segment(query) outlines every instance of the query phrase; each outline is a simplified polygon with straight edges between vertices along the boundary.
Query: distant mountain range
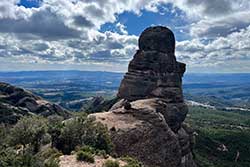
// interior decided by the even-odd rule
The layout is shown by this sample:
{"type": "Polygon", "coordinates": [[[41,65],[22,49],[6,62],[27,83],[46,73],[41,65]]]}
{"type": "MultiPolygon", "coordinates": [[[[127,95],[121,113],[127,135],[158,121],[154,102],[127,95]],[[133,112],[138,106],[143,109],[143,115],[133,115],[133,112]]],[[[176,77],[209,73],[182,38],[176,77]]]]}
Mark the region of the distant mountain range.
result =
{"type": "MultiPolygon", "coordinates": [[[[120,73],[93,71],[25,71],[23,72],[0,72],[0,81],[10,83],[17,86],[23,87],[48,100],[59,104],[71,110],[80,110],[89,97],[102,96],[107,99],[109,99],[115,96],[117,89],[124,74],[120,73]]],[[[233,73],[217,74],[195,73],[188,73],[184,75],[183,83],[184,83],[183,87],[185,98],[193,101],[207,105],[215,106],[218,108],[235,107],[246,108],[250,108],[250,73],[233,73]]]]}
{"type": "MultiPolygon", "coordinates": [[[[120,82],[124,74],[124,73],[105,72],[101,71],[77,71],[72,70],[68,71],[31,71],[9,72],[0,72],[0,81],[3,81],[12,83],[33,82],[38,81],[53,80],[57,79],[62,80],[68,79],[66,80],[81,79],[94,79],[97,81],[107,80],[112,79],[113,82],[120,82]]],[[[245,84],[250,83],[250,73],[188,73],[184,75],[184,79],[183,80],[184,84],[198,84],[213,83],[218,85],[227,83],[228,84],[237,84],[241,83],[245,84]]]]}

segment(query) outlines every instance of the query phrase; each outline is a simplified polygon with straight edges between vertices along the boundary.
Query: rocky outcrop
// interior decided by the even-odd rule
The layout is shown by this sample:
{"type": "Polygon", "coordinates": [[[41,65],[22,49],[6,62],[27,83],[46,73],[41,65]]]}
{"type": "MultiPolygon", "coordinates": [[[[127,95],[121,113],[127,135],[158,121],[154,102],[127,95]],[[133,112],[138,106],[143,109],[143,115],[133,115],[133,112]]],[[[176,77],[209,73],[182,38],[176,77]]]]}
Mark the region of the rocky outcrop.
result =
{"type": "Polygon", "coordinates": [[[177,62],[174,53],[175,44],[174,37],[173,33],[169,29],[162,27],[152,27],[145,30],[142,34],[139,39],[139,49],[132,60],[129,65],[128,70],[121,83],[118,94],[118,98],[123,98],[131,101],[132,100],[155,97],[163,98],[170,103],[176,102],[183,103],[182,87],[182,77],[185,70],[185,64],[183,63],[177,62]],[[159,44],[151,47],[145,47],[150,44],[148,43],[159,44]],[[150,36],[152,39],[148,39],[150,36]],[[164,36],[167,39],[163,39],[164,36]],[[157,39],[160,38],[160,41],[157,39]],[[167,40],[170,39],[170,42],[167,40]]]}
{"type": "Polygon", "coordinates": [[[18,119],[25,115],[33,115],[35,114],[44,116],[57,115],[61,116],[65,118],[69,117],[70,114],[64,109],[58,105],[54,104],[51,103],[45,100],[40,97],[33,94],[32,93],[21,88],[16,87],[9,84],[0,82],[0,123],[16,123],[18,119]]]}
{"type": "Polygon", "coordinates": [[[142,34],[139,39],[139,49],[129,64],[128,71],[125,75],[122,81],[117,95],[120,100],[111,108],[109,112],[99,113],[90,115],[90,117],[95,117],[96,121],[100,122],[106,125],[110,131],[111,137],[115,147],[114,151],[120,156],[127,155],[135,157],[149,167],[195,167],[192,151],[192,147],[194,143],[193,132],[191,128],[183,123],[187,113],[188,109],[183,100],[182,85],[182,77],[185,71],[185,64],[176,61],[175,52],[175,40],[173,32],[166,27],[159,26],[147,28],[142,34]]]}
{"type": "Polygon", "coordinates": [[[89,113],[93,113],[105,111],[108,111],[112,106],[114,104],[117,102],[117,98],[111,99],[112,100],[107,100],[101,96],[96,96],[98,97],[92,97],[87,100],[86,100],[83,102],[82,103],[81,111],[83,111],[89,113]]]}
{"type": "Polygon", "coordinates": [[[181,150],[180,146],[178,142],[178,136],[173,133],[169,127],[166,122],[162,114],[154,108],[149,105],[144,105],[144,104],[158,99],[147,99],[145,100],[138,100],[131,103],[131,109],[127,110],[122,107],[112,111],[103,113],[95,114],[95,118],[100,122],[108,126],[109,127],[112,141],[115,146],[115,152],[120,156],[128,155],[134,157],[135,157],[148,166],[155,167],[180,166],[180,161],[175,157],[181,157],[181,150]]]}

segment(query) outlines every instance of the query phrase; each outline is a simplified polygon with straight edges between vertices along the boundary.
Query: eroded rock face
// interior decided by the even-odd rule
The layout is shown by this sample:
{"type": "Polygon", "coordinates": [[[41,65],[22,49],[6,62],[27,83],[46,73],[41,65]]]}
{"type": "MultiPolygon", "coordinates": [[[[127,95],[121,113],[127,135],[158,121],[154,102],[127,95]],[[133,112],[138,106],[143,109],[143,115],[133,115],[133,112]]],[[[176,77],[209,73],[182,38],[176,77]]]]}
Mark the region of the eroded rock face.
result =
{"type": "Polygon", "coordinates": [[[171,102],[183,102],[182,87],[181,89],[182,81],[182,77],[185,70],[185,64],[176,61],[176,58],[168,55],[171,54],[154,51],[150,51],[138,50],[133,59],[129,64],[128,72],[125,74],[124,78],[121,83],[118,94],[118,98],[123,98],[131,101],[139,99],[155,97],[165,98],[171,102]]]}
{"type": "Polygon", "coordinates": [[[149,51],[156,50],[154,51],[169,53],[174,53],[175,49],[175,38],[173,32],[169,29],[165,27],[161,26],[158,26],[154,27],[150,27],[144,30],[140,36],[139,41],[139,48],[140,50],[149,51]]]}
{"type": "Polygon", "coordinates": [[[131,103],[131,109],[127,110],[123,107],[115,109],[110,112],[99,113],[93,115],[97,121],[102,123],[106,125],[110,131],[112,141],[115,146],[115,152],[120,156],[128,155],[136,158],[143,162],[146,166],[155,167],[170,167],[180,166],[182,160],[177,157],[181,157],[181,149],[178,141],[178,137],[171,129],[166,122],[162,114],[158,110],[153,107],[149,105],[144,105],[147,103],[156,103],[157,99],[147,99],[145,100],[138,100],[131,103]]]}
{"type": "Polygon", "coordinates": [[[35,95],[28,91],[21,88],[16,87],[6,83],[0,82],[0,123],[16,123],[22,116],[27,115],[33,115],[35,114],[44,116],[57,115],[61,116],[66,118],[70,116],[69,112],[63,108],[58,105],[54,104],[51,103],[45,100],[40,97],[35,95]]]}
{"type": "Polygon", "coordinates": [[[119,156],[129,155],[135,157],[149,167],[192,167],[196,166],[193,160],[192,147],[194,143],[193,132],[191,128],[183,123],[187,113],[188,109],[183,100],[182,85],[182,77],[185,71],[185,64],[177,61],[174,53],[175,47],[175,39],[172,31],[164,27],[159,26],[147,28],[142,34],[139,39],[139,49],[129,64],[128,71],[125,75],[122,81],[117,95],[120,100],[111,108],[109,112],[103,113],[93,114],[97,121],[107,125],[110,130],[115,147],[115,151],[119,156]]]}

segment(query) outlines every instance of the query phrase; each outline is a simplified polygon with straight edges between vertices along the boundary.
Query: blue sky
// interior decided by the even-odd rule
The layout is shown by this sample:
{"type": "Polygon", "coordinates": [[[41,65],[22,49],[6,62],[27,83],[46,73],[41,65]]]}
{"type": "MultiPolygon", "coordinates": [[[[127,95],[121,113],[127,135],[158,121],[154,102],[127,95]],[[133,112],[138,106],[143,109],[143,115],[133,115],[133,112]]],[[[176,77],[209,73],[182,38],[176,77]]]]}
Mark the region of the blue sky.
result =
{"type": "Polygon", "coordinates": [[[149,26],[160,25],[167,26],[174,32],[176,39],[176,54],[178,61],[186,63],[188,72],[250,72],[250,2],[247,0],[209,0],[126,0],[122,1],[106,0],[0,0],[0,71],[45,70],[77,70],[126,71],[128,64],[137,49],[137,43],[138,37],[143,30],[149,26]]]}
{"type": "MultiPolygon", "coordinates": [[[[143,30],[149,26],[160,25],[168,26],[175,34],[177,40],[179,41],[184,40],[189,38],[187,33],[180,32],[181,29],[182,31],[182,27],[188,26],[188,21],[180,17],[183,13],[179,10],[177,10],[177,8],[175,12],[170,12],[168,11],[174,10],[173,6],[170,4],[166,4],[159,7],[159,12],[155,12],[144,10],[142,10],[140,15],[130,12],[125,12],[117,16],[117,20],[125,26],[127,27],[126,29],[130,35],[135,35],[139,36],[142,31],[143,30]]],[[[117,31],[115,24],[111,23],[107,23],[102,26],[101,31],[104,32],[109,30],[110,31],[117,31]]]]}
{"type": "Polygon", "coordinates": [[[38,8],[40,6],[41,2],[42,1],[36,0],[32,1],[34,0],[21,0],[18,4],[19,6],[23,6],[27,8],[33,8],[31,7],[38,8]]]}

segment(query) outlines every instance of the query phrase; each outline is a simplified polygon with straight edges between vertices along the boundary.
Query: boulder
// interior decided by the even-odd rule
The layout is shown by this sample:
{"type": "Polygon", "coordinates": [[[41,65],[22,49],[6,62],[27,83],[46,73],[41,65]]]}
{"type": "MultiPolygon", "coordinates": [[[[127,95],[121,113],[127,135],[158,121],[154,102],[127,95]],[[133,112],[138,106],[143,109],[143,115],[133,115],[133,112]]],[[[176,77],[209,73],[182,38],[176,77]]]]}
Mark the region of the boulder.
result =
{"type": "Polygon", "coordinates": [[[143,100],[138,100],[131,103],[131,109],[125,109],[124,107],[116,109],[111,112],[106,112],[94,114],[90,116],[95,118],[97,122],[101,122],[103,124],[107,126],[110,131],[112,141],[115,146],[114,152],[121,156],[130,155],[128,156],[136,157],[139,161],[143,162],[145,166],[154,167],[173,167],[181,165],[181,149],[179,144],[178,135],[175,134],[168,125],[163,116],[158,110],[154,108],[153,104],[143,105],[147,102],[143,100]]]}

